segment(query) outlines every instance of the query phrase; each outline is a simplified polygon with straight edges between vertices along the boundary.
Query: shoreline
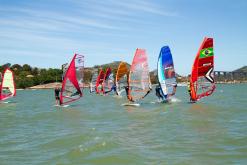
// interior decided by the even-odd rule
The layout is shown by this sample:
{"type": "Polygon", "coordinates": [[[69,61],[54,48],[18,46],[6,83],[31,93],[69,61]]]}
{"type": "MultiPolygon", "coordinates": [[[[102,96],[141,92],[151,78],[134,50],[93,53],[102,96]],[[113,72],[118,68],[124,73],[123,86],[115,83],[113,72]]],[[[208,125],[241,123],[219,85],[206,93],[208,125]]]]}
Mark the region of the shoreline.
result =
{"type": "MultiPolygon", "coordinates": [[[[61,89],[62,83],[58,82],[54,82],[56,83],[51,83],[39,85],[34,86],[26,88],[27,89],[35,90],[36,89],[53,89],[57,86],[59,86],[61,89]]],[[[218,81],[220,82],[216,82],[216,84],[243,84],[247,83],[247,81],[234,81],[226,82],[218,81]]],[[[179,85],[177,86],[187,86],[187,82],[181,82],[177,84],[179,85]]],[[[89,84],[85,84],[87,85],[84,85],[84,88],[89,88],[89,84]]],[[[18,90],[25,90],[22,88],[18,88],[18,90]]]]}
{"type": "MultiPolygon", "coordinates": [[[[62,83],[60,82],[54,82],[56,83],[51,83],[39,85],[34,86],[26,88],[27,89],[53,89],[57,86],[61,88],[62,87],[62,83]]],[[[87,85],[84,85],[84,88],[89,88],[89,84],[85,84],[87,85]]],[[[22,89],[21,87],[20,89],[22,89]]]]}

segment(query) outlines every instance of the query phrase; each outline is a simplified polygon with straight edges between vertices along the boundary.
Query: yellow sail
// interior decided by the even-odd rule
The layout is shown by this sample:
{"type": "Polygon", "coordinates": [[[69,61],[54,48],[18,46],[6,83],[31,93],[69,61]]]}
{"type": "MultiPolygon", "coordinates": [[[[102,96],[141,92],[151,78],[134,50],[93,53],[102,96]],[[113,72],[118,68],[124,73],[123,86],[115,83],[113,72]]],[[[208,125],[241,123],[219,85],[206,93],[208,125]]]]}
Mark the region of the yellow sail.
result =
{"type": "Polygon", "coordinates": [[[0,99],[0,100],[4,100],[11,97],[16,95],[16,90],[14,80],[14,76],[13,72],[9,69],[7,68],[4,73],[3,75],[3,79],[2,84],[0,91],[1,92],[0,99]]]}

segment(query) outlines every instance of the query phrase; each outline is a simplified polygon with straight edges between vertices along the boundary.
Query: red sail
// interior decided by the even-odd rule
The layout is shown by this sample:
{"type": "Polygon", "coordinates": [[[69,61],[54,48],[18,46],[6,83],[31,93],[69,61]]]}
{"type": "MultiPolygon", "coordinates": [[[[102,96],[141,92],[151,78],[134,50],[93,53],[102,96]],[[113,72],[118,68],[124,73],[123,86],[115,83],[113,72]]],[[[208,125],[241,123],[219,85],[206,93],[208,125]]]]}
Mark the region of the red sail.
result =
{"type": "Polygon", "coordinates": [[[102,69],[101,69],[97,78],[96,85],[96,93],[98,94],[99,93],[103,93],[103,87],[102,84],[103,86],[102,82],[103,84],[105,74],[104,73],[102,69]]]}
{"type": "Polygon", "coordinates": [[[113,81],[113,76],[111,68],[107,68],[104,78],[102,85],[103,83],[103,93],[108,92],[109,92],[114,84],[113,83],[114,79],[113,81]]]}
{"type": "Polygon", "coordinates": [[[83,82],[83,78],[84,60],[84,56],[76,54],[75,54],[70,64],[67,69],[63,79],[61,92],[60,97],[60,104],[66,104],[79,99],[82,95],[83,82]]]}
{"type": "Polygon", "coordinates": [[[211,95],[215,89],[214,74],[214,59],[213,42],[213,38],[204,38],[204,40],[197,54],[193,65],[191,77],[190,81],[191,85],[191,98],[194,102],[195,101],[203,97],[211,95]]]}

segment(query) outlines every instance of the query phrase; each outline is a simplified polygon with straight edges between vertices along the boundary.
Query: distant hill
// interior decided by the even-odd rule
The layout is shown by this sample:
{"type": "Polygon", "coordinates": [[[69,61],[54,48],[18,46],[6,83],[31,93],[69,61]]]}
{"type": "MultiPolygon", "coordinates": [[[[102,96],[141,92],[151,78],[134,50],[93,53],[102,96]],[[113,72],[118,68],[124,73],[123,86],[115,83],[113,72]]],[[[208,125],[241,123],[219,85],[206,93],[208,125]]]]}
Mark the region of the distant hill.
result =
{"type": "Polygon", "coordinates": [[[233,71],[234,72],[247,72],[247,66],[244,66],[240,68],[233,71]]]}

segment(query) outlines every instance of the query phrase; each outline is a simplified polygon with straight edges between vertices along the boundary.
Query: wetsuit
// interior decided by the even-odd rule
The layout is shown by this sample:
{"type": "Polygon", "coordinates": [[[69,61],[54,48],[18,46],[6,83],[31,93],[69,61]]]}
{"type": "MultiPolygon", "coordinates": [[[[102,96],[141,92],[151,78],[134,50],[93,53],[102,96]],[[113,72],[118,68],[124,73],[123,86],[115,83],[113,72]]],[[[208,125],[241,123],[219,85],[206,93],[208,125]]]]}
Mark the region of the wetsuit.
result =
{"type": "Polygon", "coordinates": [[[59,93],[60,93],[60,89],[58,88],[56,88],[55,91],[55,96],[56,100],[60,100],[59,93]]]}
{"type": "Polygon", "coordinates": [[[113,85],[111,89],[111,91],[114,90],[112,91],[116,92],[116,85],[113,85]]]}
{"type": "Polygon", "coordinates": [[[156,96],[160,99],[164,100],[164,96],[162,94],[161,88],[158,84],[158,87],[157,85],[155,89],[156,93],[156,96]]]}
{"type": "Polygon", "coordinates": [[[126,86],[124,87],[127,95],[127,97],[130,101],[134,102],[132,98],[129,94],[129,86],[126,86]]]}
{"type": "Polygon", "coordinates": [[[191,87],[190,82],[187,82],[187,86],[190,97],[190,102],[191,100],[191,87]]]}
{"type": "Polygon", "coordinates": [[[105,92],[105,94],[106,94],[112,91],[116,92],[116,85],[113,85],[110,90],[105,92]]]}

